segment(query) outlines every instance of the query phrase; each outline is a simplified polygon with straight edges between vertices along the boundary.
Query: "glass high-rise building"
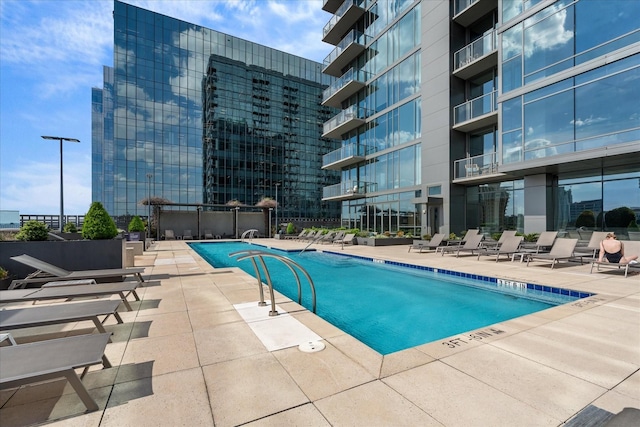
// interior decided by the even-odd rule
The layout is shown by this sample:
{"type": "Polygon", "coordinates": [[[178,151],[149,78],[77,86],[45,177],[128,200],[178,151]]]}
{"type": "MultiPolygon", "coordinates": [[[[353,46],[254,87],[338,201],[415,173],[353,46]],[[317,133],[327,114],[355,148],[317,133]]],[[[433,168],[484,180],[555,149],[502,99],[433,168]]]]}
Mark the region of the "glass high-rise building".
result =
{"type": "Polygon", "coordinates": [[[343,224],[379,232],[403,230],[414,233],[457,232],[477,227],[487,234],[513,228],[526,233],[556,229],[579,238],[578,233],[596,229],[617,230],[623,237],[632,218],[640,219],[640,2],[621,0],[534,1],[522,0],[456,0],[448,1],[390,0],[324,0],[322,9],[332,14],[323,31],[323,40],[336,46],[324,61],[323,72],[338,79],[324,92],[322,104],[342,109],[324,125],[323,136],[342,139],[341,147],[324,155],[322,168],[341,172],[341,183],[323,188],[323,199],[341,202],[343,224]]]}
{"type": "Polygon", "coordinates": [[[340,218],[339,205],[322,200],[322,186],[339,182],[338,172],[321,170],[321,155],[338,147],[340,142],[322,135],[323,124],[338,110],[321,105],[323,91],[334,79],[322,74],[322,64],[127,4],[114,1],[114,66],[104,68],[104,86],[92,90],[92,199],[102,203],[112,216],[147,215],[147,207],[138,203],[150,194],[182,205],[181,209],[195,209],[198,204],[224,204],[234,199],[246,205],[254,205],[264,197],[275,198],[277,192],[281,218],[321,219],[340,218]]]}

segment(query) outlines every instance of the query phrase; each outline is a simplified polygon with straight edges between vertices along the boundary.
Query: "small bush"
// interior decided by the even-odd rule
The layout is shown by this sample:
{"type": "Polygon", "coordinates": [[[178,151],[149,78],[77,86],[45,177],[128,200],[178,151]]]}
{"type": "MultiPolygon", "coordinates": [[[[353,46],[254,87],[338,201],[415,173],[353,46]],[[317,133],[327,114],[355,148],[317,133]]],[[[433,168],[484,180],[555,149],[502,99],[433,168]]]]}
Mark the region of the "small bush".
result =
{"type": "Polygon", "coordinates": [[[16,234],[16,239],[22,241],[46,241],[48,237],[48,228],[44,223],[33,220],[30,220],[21,227],[20,231],[16,234]]]}
{"type": "Polygon", "coordinates": [[[452,232],[451,234],[450,232],[449,239],[450,240],[455,240],[459,237],[454,233],[452,232]]]}
{"type": "Polygon", "coordinates": [[[114,221],[104,208],[100,202],[93,202],[89,210],[85,216],[85,218],[82,230],[82,237],[89,240],[112,239],[118,234],[118,230],[114,221]]]}
{"type": "Polygon", "coordinates": [[[6,279],[9,275],[7,270],[2,267],[0,267],[0,279],[6,279]]]}
{"type": "Polygon", "coordinates": [[[295,227],[293,223],[289,222],[287,225],[286,232],[286,234],[294,234],[295,232],[295,227]]]}
{"type": "Polygon", "coordinates": [[[432,235],[430,234],[424,234],[423,236],[422,234],[422,239],[428,241],[430,241],[432,239],[432,235]]]}
{"type": "Polygon", "coordinates": [[[63,228],[63,232],[68,233],[75,233],[77,232],[77,228],[75,224],[71,222],[67,222],[64,226],[63,228]]]}
{"type": "Polygon", "coordinates": [[[144,223],[140,217],[136,215],[136,216],[133,217],[128,226],[128,231],[131,232],[143,232],[145,231],[145,227],[144,223]]]}
{"type": "Polygon", "coordinates": [[[637,223],[636,220],[632,220],[629,224],[627,228],[630,231],[640,231],[640,228],[637,223]]]}

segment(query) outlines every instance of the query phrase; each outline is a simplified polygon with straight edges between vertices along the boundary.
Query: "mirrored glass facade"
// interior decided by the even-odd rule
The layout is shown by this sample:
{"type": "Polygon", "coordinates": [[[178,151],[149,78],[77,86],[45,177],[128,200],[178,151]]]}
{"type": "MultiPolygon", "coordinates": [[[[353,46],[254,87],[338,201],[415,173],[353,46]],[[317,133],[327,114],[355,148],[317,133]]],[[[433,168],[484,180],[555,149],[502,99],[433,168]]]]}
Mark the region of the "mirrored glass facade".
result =
{"type": "Polygon", "coordinates": [[[104,88],[93,90],[93,200],[101,201],[111,215],[146,215],[147,208],[138,203],[149,195],[164,198],[178,204],[225,203],[234,198],[247,205],[254,205],[263,197],[275,198],[275,182],[280,184],[279,202],[283,216],[339,218],[339,205],[319,203],[322,183],[338,183],[338,173],[320,170],[321,153],[339,146],[339,142],[321,138],[323,121],[336,112],[320,105],[323,90],[333,79],[321,73],[322,64],[127,4],[114,1],[114,67],[105,71],[104,88]],[[268,128],[258,138],[258,110],[264,107],[253,84],[260,74],[282,91],[270,94],[268,106],[271,113],[268,128]],[[298,89],[297,117],[302,122],[299,135],[293,139],[286,114],[285,86],[298,89]],[[228,69],[217,74],[223,89],[207,90],[207,79],[212,64],[228,69]],[[212,134],[206,129],[213,124],[224,131],[218,137],[218,146],[209,144],[212,134]],[[260,164],[260,153],[273,152],[268,162],[279,166],[274,170],[260,164]],[[281,162],[292,152],[300,153],[299,162],[281,162]],[[245,71],[232,78],[222,76],[232,68],[245,71]],[[314,204],[300,196],[302,192],[315,199],[314,204]],[[235,130],[239,122],[245,125],[243,132],[235,130]],[[205,121],[208,113],[216,117],[210,122],[205,121]],[[285,134],[292,136],[285,146],[285,134]],[[208,102],[215,99],[218,105],[214,107],[208,102]],[[291,201],[291,211],[286,210],[291,201]]]}

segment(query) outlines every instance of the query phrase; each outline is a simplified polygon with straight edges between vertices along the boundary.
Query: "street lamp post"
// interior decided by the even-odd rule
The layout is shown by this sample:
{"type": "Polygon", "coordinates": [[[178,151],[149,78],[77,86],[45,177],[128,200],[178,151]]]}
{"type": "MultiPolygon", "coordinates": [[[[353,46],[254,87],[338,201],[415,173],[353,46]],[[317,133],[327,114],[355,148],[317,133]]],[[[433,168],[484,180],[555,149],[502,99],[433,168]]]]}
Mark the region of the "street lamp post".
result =
{"type": "Polygon", "coordinates": [[[269,223],[269,228],[268,232],[269,238],[272,238],[271,218],[272,213],[273,209],[274,208],[269,208],[268,211],[269,218],[268,225],[269,223]]]}
{"type": "Polygon", "coordinates": [[[147,201],[148,209],[148,215],[147,228],[148,238],[151,239],[151,205],[150,201],[151,187],[151,179],[154,175],[150,173],[147,173],[146,176],[148,180],[148,197],[147,201]]]}
{"type": "Polygon", "coordinates": [[[278,211],[278,188],[280,184],[281,183],[275,183],[275,222],[276,234],[279,234],[278,211]]]}
{"type": "Polygon", "coordinates": [[[59,231],[62,232],[63,230],[64,208],[63,185],[63,141],[66,141],[79,143],[80,140],[73,138],[60,137],[50,136],[40,136],[44,139],[51,140],[58,140],[60,143],[60,210],[59,227],[59,231]]]}

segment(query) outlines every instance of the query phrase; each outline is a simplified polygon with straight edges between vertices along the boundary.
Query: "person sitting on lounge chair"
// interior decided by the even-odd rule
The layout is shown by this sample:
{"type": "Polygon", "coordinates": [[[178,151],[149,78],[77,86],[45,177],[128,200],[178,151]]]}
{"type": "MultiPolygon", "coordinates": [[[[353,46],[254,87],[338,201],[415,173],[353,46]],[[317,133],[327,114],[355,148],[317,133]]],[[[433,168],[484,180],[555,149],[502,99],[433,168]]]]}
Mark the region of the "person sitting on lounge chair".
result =
{"type": "Polygon", "coordinates": [[[625,264],[629,263],[634,264],[638,263],[638,255],[633,255],[625,256],[624,251],[624,246],[622,242],[616,239],[615,233],[611,232],[606,235],[605,239],[600,242],[599,262],[603,262],[604,259],[611,263],[625,264]]]}

